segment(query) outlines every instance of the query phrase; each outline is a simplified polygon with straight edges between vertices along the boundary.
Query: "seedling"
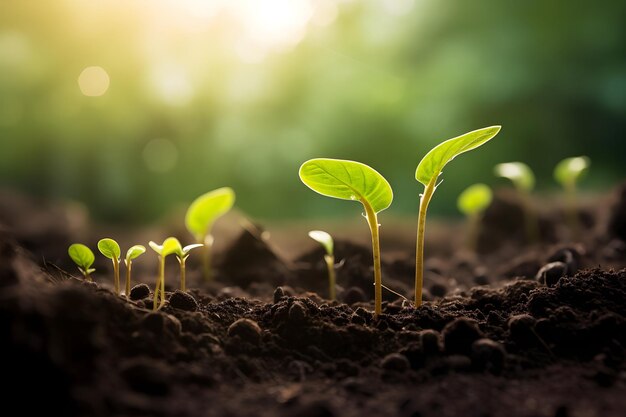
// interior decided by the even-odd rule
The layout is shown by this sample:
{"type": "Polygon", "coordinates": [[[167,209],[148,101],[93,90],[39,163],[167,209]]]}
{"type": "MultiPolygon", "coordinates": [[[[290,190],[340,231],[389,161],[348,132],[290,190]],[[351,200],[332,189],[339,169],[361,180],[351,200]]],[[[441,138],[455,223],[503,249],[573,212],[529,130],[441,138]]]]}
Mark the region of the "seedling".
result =
{"type": "Polygon", "coordinates": [[[92,283],[91,273],[95,272],[95,269],[91,268],[95,260],[95,257],[93,253],[88,247],[84,245],[79,243],[71,244],[68,249],[68,253],[71,259],[75,262],[78,267],[79,271],[83,274],[85,280],[92,283]]]}
{"type": "Polygon", "coordinates": [[[478,235],[481,217],[484,211],[492,203],[492,191],[486,184],[474,184],[463,191],[459,196],[457,202],[458,209],[467,217],[469,226],[467,241],[467,245],[470,250],[475,250],[477,237],[478,235]]]}
{"type": "Polygon", "coordinates": [[[382,283],[379,234],[379,226],[377,214],[390,206],[393,199],[393,193],[391,187],[384,177],[369,166],[355,161],[332,159],[312,159],[307,161],[300,167],[299,174],[301,181],[314,191],[325,196],[346,200],[358,201],[362,203],[371,233],[373,253],[375,296],[375,314],[379,315],[382,311],[382,283]]]}
{"type": "Polygon", "coordinates": [[[203,244],[193,244],[183,247],[178,243],[175,254],[180,265],[180,288],[182,292],[186,291],[186,259],[189,257],[190,251],[196,248],[204,246],[203,244]]]}
{"type": "Polygon", "coordinates": [[[154,294],[153,310],[162,307],[165,302],[165,276],[164,278],[165,270],[165,260],[168,255],[177,253],[180,247],[179,241],[175,238],[169,237],[160,245],[152,241],[149,242],[149,246],[157,253],[159,264],[157,281],[154,294]],[[158,301],[160,296],[160,304],[158,301]]]}
{"type": "Polygon", "coordinates": [[[100,252],[106,257],[112,260],[114,271],[114,288],[115,294],[119,295],[120,291],[120,284],[119,267],[121,251],[119,245],[115,240],[108,238],[104,238],[99,241],[97,246],[100,252]]]}
{"type": "Polygon", "coordinates": [[[206,280],[211,280],[212,276],[211,265],[211,248],[214,240],[211,231],[213,225],[216,220],[230,210],[234,204],[235,200],[235,193],[230,187],[224,187],[209,192],[199,197],[193,201],[187,211],[185,221],[187,229],[194,237],[198,244],[203,244],[204,248],[203,261],[203,272],[206,280]]]}
{"type": "Polygon", "coordinates": [[[332,237],[327,232],[316,230],[308,232],[309,237],[321,244],[321,245],[326,251],[324,258],[327,266],[329,282],[329,296],[330,300],[336,300],[336,279],[335,268],[334,247],[334,243],[332,237]]]}
{"type": "Polygon", "coordinates": [[[558,163],[554,171],[554,178],[566,191],[568,220],[573,235],[577,240],[580,235],[580,226],[578,217],[576,212],[577,200],[576,196],[577,192],[576,187],[578,180],[584,176],[588,170],[590,165],[590,159],[585,156],[567,158],[558,163]]]}
{"type": "Polygon", "coordinates": [[[499,164],[495,166],[495,174],[497,176],[509,179],[513,184],[521,198],[524,214],[526,235],[529,242],[537,242],[539,239],[539,233],[538,220],[532,205],[531,194],[535,184],[535,177],[530,167],[522,162],[510,162],[499,164]]]}
{"type": "Polygon", "coordinates": [[[146,249],[143,245],[135,245],[128,249],[124,262],[126,266],[126,275],[125,290],[126,298],[129,298],[130,294],[131,286],[131,279],[132,261],[136,258],[145,253],[146,249]]]}
{"type": "Polygon", "coordinates": [[[419,307],[422,303],[423,272],[424,260],[424,240],[427,209],[433,195],[439,184],[438,179],[444,167],[458,155],[472,150],[482,145],[497,135],[501,128],[500,126],[492,126],[470,132],[443,142],[428,152],[418,165],[415,176],[417,181],[423,184],[425,188],[420,200],[417,234],[416,255],[415,306],[419,307]]]}

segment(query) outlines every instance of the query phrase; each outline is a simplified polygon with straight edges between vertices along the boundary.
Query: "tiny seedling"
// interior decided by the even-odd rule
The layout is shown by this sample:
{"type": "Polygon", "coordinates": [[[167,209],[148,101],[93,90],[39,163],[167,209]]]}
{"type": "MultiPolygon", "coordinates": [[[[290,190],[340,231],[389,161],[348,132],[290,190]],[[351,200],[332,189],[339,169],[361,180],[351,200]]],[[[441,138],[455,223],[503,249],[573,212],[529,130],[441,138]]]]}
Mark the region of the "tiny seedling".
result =
{"type": "Polygon", "coordinates": [[[379,315],[382,311],[382,279],[380,253],[379,226],[377,214],[390,206],[393,199],[393,193],[391,187],[385,178],[371,167],[355,161],[332,159],[312,159],[301,165],[299,175],[302,182],[314,191],[325,196],[346,200],[359,201],[363,205],[371,234],[373,251],[375,298],[375,314],[379,315]]]}
{"type": "Polygon", "coordinates": [[[154,297],[153,310],[156,310],[162,306],[165,302],[165,260],[167,256],[178,252],[180,245],[179,241],[175,237],[170,237],[165,239],[162,245],[160,245],[152,241],[149,242],[149,246],[157,253],[159,264],[157,281],[154,293],[154,297]],[[160,296],[160,304],[158,301],[160,296]]]}
{"type": "Polygon", "coordinates": [[[469,228],[467,238],[467,245],[470,250],[475,250],[476,246],[476,241],[478,236],[481,216],[486,209],[491,203],[492,199],[492,192],[488,185],[482,184],[474,184],[465,189],[459,196],[457,202],[458,209],[467,217],[469,228]]]}
{"type": "Polygon", "coordinates": [[[128,249],[124,262],[126,266],[126,272],[125,293],[127,299],[130,295],[131,285],[131,279],[132,261],[144,253],[145,253],[146,249],[143,245],[135,245],[128,249]]]}
{"type": "Polygon", "coordinates": [[[71,259],[75,262],[78,267],[79,271],[83,274],[85,280],[92,283],[91,273],[95,272],[95,269],[91,268],[95,260],[95,257],[92,251],[86,246],[82,244],[78,243],[73,243],[68,249],[68,253],[71,259]]]}
{"type": "Polygon", "coordinates": [[[443,142],[428,152],[418,165],[415,176],[416,180],[424,185],[425,189],[421,196],[418,220],[416,254],[415,306],[419,307],[422,302],[423,272],[424,260],[424,240],[427,209],[433,195],[439,184],[438,180],[444,167],[458,155],[472,150],[482,145],[497,135],[501,128],[500,126],[492,126],[470,132],[443,142]]]}
{"type": "Polygon", "coordinates": [[[539,239],[539,231],[538,220],[535,211],[532,206],[531,193],[535,185],[535,177],[530,167],[522,162],[509,162],[496,165],[494,169],[496,176],[509,179],[513,184],[521,198],[523,206],[526,236],[529,242],[537,242],[539,239]]]}
{"type": "Polygon", "coordinates": [[[309,237],[321,244],[327,253],[323,256],[327,266],[329,282],[329,296],[330,300],[336,300],[336,276],[335,269],[334,246],[333,238],[327,232],[316,230],[308,232],[309,237]]]}
{"type": "Polygon", "coordinates": [[[567,203],[568,221],[573,235],[577,240],[580,236],[580,226],[578,216],[576,212],[577,189],[577,182],[585,175],[589,168],[590,164],[590,159],[585,156],[566,158],[557,164],[554,171],[554,178],[564,189],[566,193],[567,203]]]}
{"type": "Polygon", "coordinates": [[[196,248],[204,246],[203,244],[191,244],[183,247],[178,243],[175,254],[180,265],[180,288],[182,292],[186,291],[186,261],[191,251],[196,248]]]}
{"type": "Polygon", "coordinates": [[[204,248],[203,261],[203,272],[206,280],[211,280],[212,276],[211,265],[211,248],[214,240],[211,231],[213,225],[217,219],[229,211],[235,203],[235,194],[232,188],[224,187],[209,192],[199,197],[191,203],[187,211],[185,219],[185,223],[188,230],[194,237],[198,244],[203,244],[204,248]]]}
{"type": "Polygon", "coordinates": [[[114,288],[115,294],[120,295],[120,279],[119,268],[120,258],[121,252],[119,244],[114,240],[110,238],[104,238],[99,241],[97,246],[100,252],[106,257],[112,260],[114,271],[114,288]]]}

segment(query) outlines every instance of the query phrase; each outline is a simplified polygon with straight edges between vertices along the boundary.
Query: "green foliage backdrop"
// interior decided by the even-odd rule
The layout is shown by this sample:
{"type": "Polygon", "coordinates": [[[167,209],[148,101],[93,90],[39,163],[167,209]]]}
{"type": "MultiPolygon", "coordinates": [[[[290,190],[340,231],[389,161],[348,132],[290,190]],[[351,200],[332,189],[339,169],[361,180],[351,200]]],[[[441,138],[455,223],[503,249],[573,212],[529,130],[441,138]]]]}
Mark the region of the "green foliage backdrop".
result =
{"type": "Polygon", "coordinates": [[[537,173],[539,190],[557,188],[551,178],[553,166],[564,157],[585,154],[592,158],[592,168],[582,187],[603,189],[626,177],[626,117],[626,4],[622,1],[593,2],[390,0],[199,1],[181,0],[88,2],[63,0],[53,2],[7,1],[0,3],[0,184],[49,197],[78,199],[103,219],[118,221],[149,221],[211,189],[229,185],[237,191],[238,206],[256,218],[296,218],[353,214],[348,206],[313,195],[298,181],[298,166],[313,157],[354,159],[374,167],[391,182],[396,195],[391,211],[398,214],[416,213],[421,188],[414,179],[415,167],[423,155],[439,141],[494,123],[504,126],[498,138],[478,152],[461,157],[445,171],[445,184],[430,211],[434,214],[455,214],[455,197],[472,182],[498,183],[491,173],[494,163],[516,160],[526,161],[537,173]],[[111,81],[104,94],[96,97],[84,96],[77,80],[85,67],[103,67],[111,81]]]}

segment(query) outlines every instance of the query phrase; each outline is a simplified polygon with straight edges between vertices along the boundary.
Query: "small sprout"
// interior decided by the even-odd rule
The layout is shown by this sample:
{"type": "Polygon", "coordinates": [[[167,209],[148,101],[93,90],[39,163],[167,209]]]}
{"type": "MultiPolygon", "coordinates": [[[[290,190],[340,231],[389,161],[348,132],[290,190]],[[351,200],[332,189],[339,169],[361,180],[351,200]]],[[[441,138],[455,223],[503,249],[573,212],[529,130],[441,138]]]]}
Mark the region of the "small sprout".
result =
{"type": "Polygon", "coordinates": [[[474,184],[465,189],[459,196],[457,202],[458,209],[468,218],[469,224],[467,243],[469,249],[475,250],[480,223],[480,219],[483,213],[492,201],[492,191],[486,184],[474,184]]]}
{"type": "Polygon", "coordinates": [[[415,176],[417,181],[425,186],[424,192],[421,196],[418,220],[416,255],[415,306],[419,307],[422,302],[423,272],[424,260],[424,240],[427,209],[431,199],[438,185],[438,179],[444,167],[458,155],[472,150],[482,145],[497,135],[501,128],[500,126],[492,126],[470,132],[443,142],[428,152],[418,165],[415,176]]]}
{"type": "Polygon", "coordinates": [[[92,283],[91,273],[95,272],[95,269],[91,268],[95,260],[95,257],[93,253],[88,247],[84,245],[79,243],[71,244],[68,249],[68,253],[70,257],[76,264],[78,268],[83,275],[85,280],[92,283]]]}
{"type": "Polygon", "coordinates": [[[327,232],[316,230],[308,232],[309,237],[321,244],[326,251],[324,258],[327,266],[329,282],[329,296],[330,300],[336,300],[336,278],[335,269],[334,246],[333,238],[327,232]]]}
{"type": "Polygon", "coordinates": [[[530,167],[522,162],[509,162],[496,165],[494,169],[496,176],[509,179],[517,190],[522,200],[525,222],[526,235],[529,242],[537,242],[539,239],[539,228],[537,216],[533,208],[530,194],[533,190],[535,185],[535,177],[530,167]]]}
{"type": "Polygon", "coordinates": [[[213,243],[213,238],[211,234],[212,227],[216,220],[230,210],[234,204],[235,200],[235,194],[232,188],[227,187],[223,187],[204,194],[192,202],[187,211],[185,219],[185,223],[188,230],[194,237],[197,243],[204,245],[203,270],[205,279],[209,281],[212,277],[211,266],[211,247],[213,243]]]}
{"type": "Polygon", "coordinates": [[[119,246],[117,242],[110,238],[104,238],[99,241],[97,246],[100,252],[106,257],[112,260],[114,271],[114,288],[115,294],[120,295],[120,284],[119,267],[121,251],[119,246]]]}
{"type": "Polygon", "coordinates": [[[341,199],[361,202],[365,210],[365,216],[369,225],[372,239],[374,270],[375,300],[375,314],[379,315],[382,311],[382,280],[380,254],[379,226],[377,214],[390,206],[393,199],[393,193],[391,187],[384,177],[369,166],[355,161],[331,159],[312,159],[307,161],[300,167],[299,174],[301,181],[314,191],[325,196],[341,199]]]}
{"type": "Polygon", "coordinates": [[[126,266],[126,272],[125,293],[127,298],[129,298],[131,287],[131,279],[132,261],[144,253],[145,253],[146,249],[143,245],[135,245],[128,249],[124,262],[126,266]]]}
{"type": "Polygon", "coordinates": [[[186,259],[189,257],[190,251],[196,248],[204,246],[203,244],[191,244],[181,248],[180,243],[175,253],[178,261],[180,265],[180,287],[181,291],[186,292],[186,269],[185,265],[186,263],[186,259]]]}
{"type": "Polygon", "coordinates": [[[567,206],[568,220],[572,234],[576,240],[580,238],[580,226],[576,208],[577,204],[576,189],[577,182],[587,173],[590,165],[590,159],[585,156],[567,158],[558,163],[554,171],[554,178],[565,190],[567,197],[567,206]]]}
{"type": "Polygon", "coordinates": [[[149,242],[149,246],[157,253],[159,262],[159,268],[157,281],[154,293],[154,299],[153,310],[157,310],[158,307],[162,307],[165,302],[165,258],[169,255],[178,253],[181,245],[177,239],[173,237],[169,237],[160,245],[152,241],[149,242]],[[160,304],[158,301],[160,295],[160,304]]]}

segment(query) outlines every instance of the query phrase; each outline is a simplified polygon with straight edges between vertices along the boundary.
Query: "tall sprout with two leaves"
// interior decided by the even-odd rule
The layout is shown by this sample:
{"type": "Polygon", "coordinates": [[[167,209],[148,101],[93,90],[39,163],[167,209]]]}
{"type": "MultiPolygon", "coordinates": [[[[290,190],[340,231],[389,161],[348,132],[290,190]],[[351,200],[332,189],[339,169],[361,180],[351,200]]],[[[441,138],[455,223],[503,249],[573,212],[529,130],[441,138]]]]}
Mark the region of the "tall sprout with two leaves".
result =
{"type": "Polygon", "coordinates": [[[149,242],[149,246],[158,254],[158,276],[154,292],[153,310],[156,310],[165,304],[165,261],[166,257],[172,254],[175,254],[179,251],[180,245],[179,241],[173,237],[169,237],[160,245],[152,241],[149,242]]]}
{"type": "Polygon", "coordinates": [[[180,290],[184,292],[186,291],[186,261],[190,254],[191,250],[204,246],[203,244],[191,244],[183,247],[179,242],[175,254],[180,266],[180,290]]]}
{"type": "Polygon", "coordinates": [[[334,246],[334,242],[330,234],[324,231],[315,230],[308,233],[309,237],[316,241],[323,247],[326,252],[324,259],[327,267],[329,283],[329,300],[336,300],[336,278],[335,267],[334,246]]]}
{"type": "Polygon", "coordinates": [[[439,178],[444,167],[458,155],[472,150],[482,145],[497,135],[501,128],[500,126],[493,126],[473,131],[441,143],[426,154],[417,167],[415,176],[417,181],[424,185],[425,189],[421,196],[418,220],[416,253],[415,306],[420,306],[422,302],[423,274],[424,260],[424,241],[427,209],[435,191],[440,183],[439,178]]]}
{"type": "Polygon", "coordinates": [[[484,212],[491,203],[493,198],[491,189],[487,185],[479,183],[471,185],[460,194],[457,200],[457,208],[468,218],[467,245],[468,249],[472,250],[476,249],[480,223],[481,218],[484,212]]]}
{"type": "Polygon", "coordinates": [[[382,281],[380,251],[379,226],[377,214],[389,207],[393,199],[393,193],[391,187],[384,177],[372,168],[364,164],[355,161],[319,158],[307,161],[300,167],[299,174],[300,178],[304,184],[314,191],[325,196],[345,200],[358,201],[363,205],[367,221],[370,229],[372,241],[374,269],[375,303],[375,314],[382,314],[382,281]]]}
{"type": "Polygon", "coordinates": [[[588,170],[590,165],[590,159],[584,155],[578,157],[566,158],[558,163],[554,171],[554,178],[564,189],[566,193],[567,203],[567,212],[568,222],[574,239],[580,239],[580,225],[577,213],[577,184],[580,178],[584,176],[588,170]]]}
{"type": "Polygon", "coordinates": [[[234,204],[235,200],[235,193],[230,187],[224,187],[209,192],[199,197],[193,201],[187,211],[185,219],[185,223],[188,230],[194,237],[197,243],[204,245],[203,264],[203,273],[206,280],[211,280],[212,276],[211,265],[211,248],[214,240],[211,234],[211,230],[216,220],[230,210],[234,204]]]}
{"type": "Polygon", "coordinates": [[[537,216],[532,204],[531,194],[535,185],[535,177],[533,172],[529,166],[521,162],[509,162],[499,164],[495,166],[495,174],[500,177],[509,179],[513,184],[517,191],[521,199],[523,207],[524,215],[525,231],[528,242],[535,243],[539,240],[540,236],[537,216]]]}
{"type": "Polygon", "coordinates": [[[88,247],[83,244],[77,243],[73,243],[68,249],[68,254],[70,257],[78,267],[79,271],[83,274],[85,280],[92,283],[91,273],[95,272],[95,269],[91,268],[95,260],[94,253],[88,247]]]}
{"type": "Polygon", "coordinates": [[[127,250],[126,256],[124,260],[126,267],[126,271],[125,294],[127,298],[129,298],[131,289],[131,279],[132,261],[144,253],[145,253],[146,249],[143,245],[135,245],[127,250]]]}

